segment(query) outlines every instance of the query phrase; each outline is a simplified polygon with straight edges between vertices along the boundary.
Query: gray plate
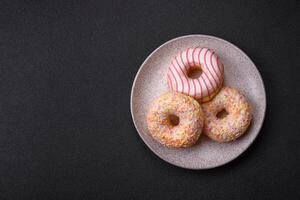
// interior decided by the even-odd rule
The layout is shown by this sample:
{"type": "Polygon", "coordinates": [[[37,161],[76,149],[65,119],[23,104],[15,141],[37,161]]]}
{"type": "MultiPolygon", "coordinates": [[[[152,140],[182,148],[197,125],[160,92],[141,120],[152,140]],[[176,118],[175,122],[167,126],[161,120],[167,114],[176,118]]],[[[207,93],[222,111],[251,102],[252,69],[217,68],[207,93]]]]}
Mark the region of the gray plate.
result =
{"type": "Polygon", "coordinates": [[[203,35],[188,35],[170,40],[151,53],[141,66],[137,73],[132,87],[131,96],[131,112],[134,124],[140,136],[148,147],[158,156],[164,160],[172,164],[183,168],[194,169],[205,169],[212,168],[226,164],[236,158],[250,146],[260,131],[264,119],[266,107],[266,95],[264,85],[261,77],[255,65],[245,53],[232,44],[222,39],[211,36],[203,35]],[[146,116],[149,105],[152,100],[168,90],[166,79],[166,74],[168,66],[171,60],[177,53],[190,47],[194,47],[199,46],[208,47],[215,50],[220,57],[224,64],[225,74],[225,85],[237,88],[248,98],[253,108],[253,120],[251,125],[245,134],[240,138],[233,142],[220,144],[208,139],[206,136],[202,135],[198,143],[192,147],[183,149],[184,148],[176,149],[168,148],[163,146],[154,140],[149,135],[147,127],[146,116]]]}

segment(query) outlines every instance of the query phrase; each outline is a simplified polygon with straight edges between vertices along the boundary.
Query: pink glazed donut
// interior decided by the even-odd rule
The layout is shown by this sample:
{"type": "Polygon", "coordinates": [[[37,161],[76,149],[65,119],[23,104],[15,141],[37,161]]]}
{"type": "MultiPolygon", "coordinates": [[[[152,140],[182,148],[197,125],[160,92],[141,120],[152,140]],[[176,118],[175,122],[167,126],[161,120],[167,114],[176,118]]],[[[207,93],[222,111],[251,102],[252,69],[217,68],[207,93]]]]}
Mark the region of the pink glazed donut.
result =
{"type": "Polygon", "coordinates": [[[210,100],[217,94],[219,90],[222,86],[224,77],[224,67],[219,58],[215,53],[215,52],[207,48],[195,47],[197,48],[189,48],[175,56],[171,63],[169,67],[167,76],[168,80],[168,85],[171,90],[188,95],[195,98],[201,102],[206,102],[210,100]],[[191,77],[190,74],[194,70],[200,70],[201,72],[200,76],[195,78],[191,77]]]}

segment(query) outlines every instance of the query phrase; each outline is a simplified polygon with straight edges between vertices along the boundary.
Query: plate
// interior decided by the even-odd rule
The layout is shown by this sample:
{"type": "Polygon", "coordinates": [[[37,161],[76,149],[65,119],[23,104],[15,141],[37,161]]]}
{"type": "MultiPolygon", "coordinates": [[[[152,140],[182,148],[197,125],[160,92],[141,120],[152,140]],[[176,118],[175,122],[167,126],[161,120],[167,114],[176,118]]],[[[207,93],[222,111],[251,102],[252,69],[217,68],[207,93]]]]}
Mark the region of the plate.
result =
{"type": "Polygon", "coordinates": [[[266,95],[264,85],[260,74],[255,65],[245,53],[233,44],[217,37],[205,35],[189,35],[173,39],[165,43],[152,52],[143,63],[137,73],[132,86],[130,103],[133,122],[140,136],[147,146],[158,156],[167,162],[182,168],[193,169],[205,169],[217,167],[225,164],[233,160],[243,153],[253,142],[257,136],[262,126],[264,119],[266,107],[266,95]],[[211,140],[203,134],[197,144],[188,148],[169,148],[165,147],[153,139],[149,134],[147,127],[146,117],[151,101],[159,96],[168,90],[166,78],[167,69],[172,58],[181,51],[191,47],[197,46],[207,47],[214,50],[223,62],[225,73],[225,80],[224,85],[237,88],[247,97],[253,108],[253,119],[251,124],[246,133],[236,141],[220,144],[211,140]]]}

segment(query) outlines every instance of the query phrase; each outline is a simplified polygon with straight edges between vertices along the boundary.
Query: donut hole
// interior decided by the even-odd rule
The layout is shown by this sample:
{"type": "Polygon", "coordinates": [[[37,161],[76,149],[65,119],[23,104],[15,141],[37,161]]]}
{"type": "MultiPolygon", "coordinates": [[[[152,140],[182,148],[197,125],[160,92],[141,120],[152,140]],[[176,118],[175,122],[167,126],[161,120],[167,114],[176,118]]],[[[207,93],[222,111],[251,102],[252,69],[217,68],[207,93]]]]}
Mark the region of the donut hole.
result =
{"type": "Polygon", "coordinates": [[[168,116],[168,120],[171,126],[177,126],[179,124],[180,120],[178,116],[173,114],[169,114],[168,116]]]}
{"type": "Polygon", "coordinates": [[[192,67],[188,70],[187,75],[188,77],[192,79],[197,79],[201,76],[202,72],[202,71],[201,67],[192,67]]]}
{"type": "Polygon", "coordinates": [[[218,119],[222,119],[228,116],[229,113],[225,110],[227,109],[223,109],[217,113],[216,116],[218,119]]]}

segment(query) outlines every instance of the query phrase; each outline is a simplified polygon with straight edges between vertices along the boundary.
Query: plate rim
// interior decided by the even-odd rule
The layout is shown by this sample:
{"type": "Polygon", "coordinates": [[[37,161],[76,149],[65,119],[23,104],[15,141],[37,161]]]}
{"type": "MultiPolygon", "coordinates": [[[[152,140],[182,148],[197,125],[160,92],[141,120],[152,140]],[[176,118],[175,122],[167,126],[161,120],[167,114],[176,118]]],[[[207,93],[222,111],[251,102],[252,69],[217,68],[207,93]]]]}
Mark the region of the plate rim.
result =
{"type": "Polygon", "coordinates": [[[163,43],[150,53],[141,65],[136,73],[134,80],[132,84],[130,98],[130,109],[132,120],[134,124],[135,128],[138,133],[139,136],[150,150],[157,156],[161,159],[170,164],[184,169],[197,170],[213,169],[225,165],[241,156],[253,143],[255,141],[261,130],[265,120],[266,111],[267,107],[267,98],[265,86],[260,72],[259,71],[257,67],[250,57],[241,49],[232,43],[219,37],[210,35],[202,34],[188,34],[190,35],[185,35],[174,38],[163,43]],[[264,103],[264,107],[262,121],[258,128],[257,134],[255,136],[248,144],[245,149],[240,153],[234,157],[221,164],[215,166],[209,167],[197,168],[182,166],[171,162],[167,160],[160,155],[156,153],[152,147],[147,143],[141,135],[140,131],[137,126],[134,114],[133,113],[133,92],[136,84],[137,78],[144,67],[146,62],[151,58],[154,53],[155,53],[164,46],[168,44],[177,40],[179,40],[190,37],[196,37],[206,37],[220,41],[228,44],[234,48],[239,51],[253,64],[258,75],[259,80],[261,83],[263,89],[264,103]]]}

